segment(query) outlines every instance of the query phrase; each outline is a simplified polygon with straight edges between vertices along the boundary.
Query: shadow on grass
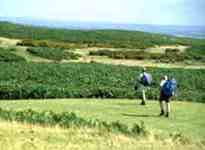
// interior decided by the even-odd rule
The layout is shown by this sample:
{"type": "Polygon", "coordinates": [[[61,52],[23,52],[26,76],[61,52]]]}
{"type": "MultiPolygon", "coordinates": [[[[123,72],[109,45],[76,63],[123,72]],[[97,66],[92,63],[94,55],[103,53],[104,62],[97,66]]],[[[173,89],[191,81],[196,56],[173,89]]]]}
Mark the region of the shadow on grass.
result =
{"type": "Polygon", "coordinates": [[[138,104],[134,103],[118,103],[115,105],[122,106],[136,106],[138,104]]]}
{"type": "Polygon", "coordinates": [[[159,115],[147,115],[139,114],[141,115],[133,114],[127,114],[123,113],[122,115],[124,116],[133,117],[159,117],[159,115]]]}

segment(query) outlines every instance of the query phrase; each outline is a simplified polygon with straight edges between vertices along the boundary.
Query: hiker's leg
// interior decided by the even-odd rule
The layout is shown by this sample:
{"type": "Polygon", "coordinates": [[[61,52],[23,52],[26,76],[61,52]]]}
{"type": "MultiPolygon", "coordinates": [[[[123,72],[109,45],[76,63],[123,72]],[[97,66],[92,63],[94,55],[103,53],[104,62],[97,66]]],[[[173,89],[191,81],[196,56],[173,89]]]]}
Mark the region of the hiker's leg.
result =
{"type": "Polygon", "coordinates": [[[166,117],[170,117],[169,116],[171,109],[170,102],[168,102],[170,101],[166,102],[166,117]]]}
{"type": "Polygon", "coordinates": [[[142,89],[142,103],[140,104],[145,105],[146,104],[146,100],[145,89],[142,89]]]}
{"type": "Polygon", "coordinates": [[[164,101],[163,103],[164,99],[163,101],[164,98],[162,92],[160,91],[159,103],[161,112],[160,113],[159,115],[161,116],[164,115],[164,101]]]}
{"type": "Polygon", "coordinates": [[[164,104],[162,100],[159,101],[160,105],[160,109],[161,111],[160,116],[163,115],[164,115],[164,104]]]}

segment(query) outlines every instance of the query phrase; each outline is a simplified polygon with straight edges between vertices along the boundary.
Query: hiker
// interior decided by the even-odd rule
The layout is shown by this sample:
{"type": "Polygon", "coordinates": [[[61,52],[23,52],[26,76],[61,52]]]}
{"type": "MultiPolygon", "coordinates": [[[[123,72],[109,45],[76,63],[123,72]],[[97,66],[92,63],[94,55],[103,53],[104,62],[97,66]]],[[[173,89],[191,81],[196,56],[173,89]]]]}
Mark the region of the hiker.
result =
{"type": "Polygon", "coordinates": [[[176,88],[176,80],[174,78],[170,79],[166,75],[162,77],[160,84],[160,96],[159,100],[161,112],[160,115],[161,116],[166,115],[164,116],[169,117],[171,107],[170,104],[170,100],[172,96],[174,96],[176,88]],[[164,102],[166,103],[165,108],[166,106],[166,114],[165,111],[164,106],[164,102]]]}
{"type": "Polygon", "coordinates": [[[146,92],[150,87],[152,81],[152,77],[150,73],[149,75],[146,71],[146,68],[143,68],[142,72],[137,79],[137,83],[135,86],[135,90],[139,89],[138,88],[137,84],[138,85],[138,82],[140,86],[140,90],[142,93],[142,98],[141,105],[146,105],[146,92]]]}

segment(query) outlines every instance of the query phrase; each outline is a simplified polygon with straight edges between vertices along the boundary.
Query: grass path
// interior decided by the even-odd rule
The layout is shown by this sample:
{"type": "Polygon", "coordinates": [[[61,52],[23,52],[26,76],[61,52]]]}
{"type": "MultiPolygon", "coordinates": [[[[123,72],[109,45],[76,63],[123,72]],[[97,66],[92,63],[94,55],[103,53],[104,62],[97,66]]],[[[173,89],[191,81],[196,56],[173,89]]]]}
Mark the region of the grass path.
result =
{"type": "Polygon", "coordinates": [[[94,118],[110,122],[115,121],[119,121],[130,126],[136,123],[140,123],[140,121],[144,121],[146,126],[151,130],[157,133],[163,133],[165,136],[171,133],[175,132],[179,132],[191,138],[205,138],[205,108],[204,110],[205,104],[198,103],[182,102],[172,102],[172,110],[171,117],[168,119],[164,117],[158,117],[159,109],[158,102],[150,101],[149,100],[148,105],[144,106],[139,105],[139,101],[131,100],[36,100],[38,101],[30,100],[20,101],[0,101],[0,107],[6,109],[16,110],[31,109],[38,111],[51,110],[58,113],[63,112],[74,112],[78,115],[87,119],[94,118]]]}

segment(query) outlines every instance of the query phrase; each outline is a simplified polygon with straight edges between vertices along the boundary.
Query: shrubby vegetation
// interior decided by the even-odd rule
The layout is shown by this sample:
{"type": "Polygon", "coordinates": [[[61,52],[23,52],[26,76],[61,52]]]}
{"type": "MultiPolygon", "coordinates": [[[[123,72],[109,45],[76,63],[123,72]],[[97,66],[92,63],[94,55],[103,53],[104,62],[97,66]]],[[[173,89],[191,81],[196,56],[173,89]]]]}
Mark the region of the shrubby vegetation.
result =
{"type": "Polygon", "coordinates": [[[129,135],[138,136],[138,135],[145,136],[149,134],[148,130],[145,127],[144,123],[142,121],[140,125],[136,124],[131,128],[128,128],[128,126],[117,121],[118,122],[113,122],[109,123],[95,119],[87,120],[83,118],[79,117],[74,113],[70,113],[66,112],[59,114],[57,114],[51,111],[37,112],[30,109],[29,110],[19,111],[4,110],[0,108],[0,118],[5,120],[8,121],[15,121],[33,124],[52,126],[58,125],[61,127],[67,128],[74,127],[84,127],[95,128],[99,128],[105,131],[112,132],[117,132],[129,135]]]}
{"type": "Polygon", "coordinates": [[[143,60],[156,60],[158,61],[170,63],[175,62],[181,62],[185,60],[186,58],[184,54],[180,53],[179,53],[177,49],[172,51],[172,50],[167,49],[164,55],[164,53],[150,53],[149,51],[143,50],[135,51],[137,50],[131,50],[127,51],[121,50],[117,50],[113,51],[109,50],[104,50],[92,51],[88,54],[91,55],[104,56],[108,56],[109,58],[120,59],[126,59],[143,60]]]}
{"type": "Polygon", "coordinates": [[[162,62],[170,63],[177,62],[182,62],[188,60],[193,60],[199,62],[205,62],[205,46],[200,46],[193,46],[182,52],[181,53],[179,49],[165,49],[165,53],[152,53],[148,51],[150,50],[109,50],[107,49],[95,51],[91,51],[89,54],[89,55],[102,56],[106,56],[110,58],[119,59],[126,59],[145,60],[154,60],[162,62]]]}
{"type": "MultiPolygon", "coordinates": [[[[40,98],[140,98],[142,94],[135,91],[134,88],[136,76],[141,72],[141,68],[137,67],[114,66],[110,65],[94,64],[96,63],[88,64],[73,63],[65,64],[57,64],[51,63],[47,64],[39,63],[0,63],[0,69],[2,70],[0,73],[0,99],[17,99],[40,98]]],[[[205,70],[179,69],[170,69],[150,68],[148,71],[152,74],[155,82],[153,84],[150,91],[147,94],[148,98],[157,100],[159,95],[159,81],[161,76],[165,74],[175,77],[179,85],[177,96],[177,100],[186,100],[204,102],[205,96],[204,89],[205,91],[205,70]]]]}
{"type": "Polygon", "coordinates": [[[111,30],[88,30],[90,31],[82,30],[74,30],[60,29],[56,29],[41,27],[36,27],[21,25],[14,24],[6,22],[0,22],[0,36],[9,37],[7,38],[12,38],[29,39],[26,41],[22,41],[24,42],[19,44],[30,46],[38,46],[67,48],[80,47],[102,47],[125,48],[138,48],[143,49],[157,45],[174,45],[178,44],[183,45],[205,45],[205,40],[199,40],[187,38],[180,38],[169,36],[158,34],[154,34],[136,31],[111,30]],[[54,44],[50,43],[54,41],[54,44]]]}
{"type": "Polygon", "coordinates": [[[89,46],[86,44],[78,44],[74,43],[62,42],[57,42],[46,40],[38,40],[24,39],[26,40],[22,40],[22,41],[17,43],[17,46],[24,46],[37,47],[41,47],[56,48],[68,49],[73,48],[85,48],[89,46]]]}
{"type": "MultiPolygon", "coordinates": [[[[129,67],[94,64],[57,64],[53,63],[49,64],[37,63],[25,63],[23,58],[14,54],[12,51],[6,51],[2,50],[0,56],[0,60],[8,63],[0,62],[0,69],[2,70],[0,73],[0,99],[43,98],[138,98],[142,95],[133,91],[135,76],[140,73],[140,68],[136,67],[129,67]],[[11,63],[17,61],[22,63],[11,63]]],[[[29,52],[42,57],[57,60],[63,59],[66,57],[72,58],[77,56],[71,53],[67,55],[61,48],[98,46],[96,47],[135,48],[145,48],[157,45],[178,44],[192,46],[184,54],[167,50],[165,54],[147,54],[146,50],[138,51],[109,51],[105,50],[91,53],[93,55],[105,55],[113,58],[134,59],[150,59],[170,61],[182,61],[187,59],[192,60],[200,60],[204,61],[204,54],[205,40],[198,40],[186,38],[179,38],[156,34],[151,34],[142,32],[111,30],[98,30],[86,31],[76,30],[54,29],[18,25],[5,22],[0,22],[0,36],[12,38],[17,38],[28,39],[23,41],[23,45],[38,47],[41,46],[41,48],[29,48],[29,52]],[[55,52],[52,47],[55,47],[55,52]]],[[[158,85],[160,77],[165,74],[171,75],[176,78],[179,84],[179,88],[177,98],[179,100],[190,100],[204,102],[205,96],[204,92],[205,88],[204,78],[205,74],[205,70],[166,69],[153,68],[149,70],[153,75],[155,82],[152,87],[152,90],[147,93],[149,99],[158,99],[159,92],[158,85]]]]}
{"type": "Polygon", "coordinates": [[[77,59],[81,56],[78,54],[76,54],[70,51],[64,49],[56,48],[52,48],[38,47],[34,47],[36,48],[30,47],[32,48],[28,48],[27,51],[32,54],[37,56],[41,56],[40,57],[49,59],[59,61],[64,59],[68,60],[73,59],[77,59]]]}
{"type": "Polygon", "coordinates": [[[190,48],[186,50],[187,56],[189,59],[197,61],[201,61],[205,62],[205,46],[203,45],[195,45],[190,48]]]}
{"type": "Polygon", "coordinates": [[[0,48],[0,62],[18,62],[25,61],[25,59],[24,58],[13,53],[13,51],[16,51],[13,49],[8,49],[0,48]]]}

